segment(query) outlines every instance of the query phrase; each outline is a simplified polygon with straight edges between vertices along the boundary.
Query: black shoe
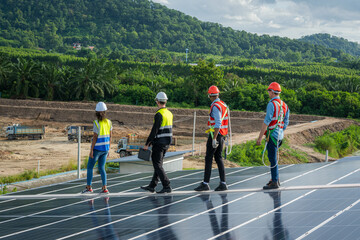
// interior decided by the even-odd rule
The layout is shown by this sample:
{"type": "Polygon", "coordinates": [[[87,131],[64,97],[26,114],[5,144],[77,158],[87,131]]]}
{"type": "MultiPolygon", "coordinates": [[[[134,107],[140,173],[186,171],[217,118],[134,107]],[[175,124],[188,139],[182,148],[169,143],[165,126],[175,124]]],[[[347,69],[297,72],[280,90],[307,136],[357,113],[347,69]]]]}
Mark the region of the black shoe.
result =
{"type": "Polygon", "coordinates": [[[169,186],[167,187],[162,187],[164,188],[156,193],[171,193],[172,191],[171,187],[169,186]]]}
{"type": "Polygon", "coordinates": [[[206,191],[210,190],[209,184],[204,184],[206,183],[201,182],[199,186],[194,189],[196,191],[206,191]]]}
{"type": "Polygon", "coordinates": [[[271,189],[275,189],[279,188],[279,181],[275,182],[271,181],[263,187],[264,190],[271,189]]]}
{"type": "Polygon", "coordinates": [[[215,191],[223,191],[228,190],[228,188],[226,184],[227,183],[221,183],[221,181],[219,185],[216,189],[215,187],[215,191]]]}
{"type": "Polygon", "coordinates": [[[155,192],[155,188],[148,186],[141,186],[140,188],[142,189],[150,192],[153,193],[155,192]]]}

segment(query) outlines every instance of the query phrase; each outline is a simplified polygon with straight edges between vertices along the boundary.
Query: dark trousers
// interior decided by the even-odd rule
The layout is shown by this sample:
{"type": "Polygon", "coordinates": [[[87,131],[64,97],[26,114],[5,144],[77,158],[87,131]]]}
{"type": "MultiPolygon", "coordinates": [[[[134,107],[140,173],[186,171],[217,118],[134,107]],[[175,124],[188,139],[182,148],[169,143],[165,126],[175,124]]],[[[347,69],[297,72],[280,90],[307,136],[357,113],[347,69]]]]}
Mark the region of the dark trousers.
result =
{"type": "Polygon", "coordinates": [[[154,174],[149,186],[152,187],[156,187],[160,177],[163,187],[167,187],[170,186],[170,182],[163,168],[163,159],[165,154],[169,147],[169,145],[164,145],[155,143],[152,148],[152,161],[154,169],[154,174]]]}
{"type": "MultiPolygon", "coordinates": [[[[277,153],[278,149],[274,142],[270,139],[267,145],[268,157],[272,168],[271,169],[271,177],[272,181],[277,182],[279,179],[279,175],[277,162],[277,153]],[[276,164],[276,167],[273,166],[275,166],[276,164]]],[[[279,148],[280,146],[281,145],[279,141],[279,148]]]]}
{"type": "Polygon", "coordinates": [[[219,144],[217,148],[213,148],[212,145],[212,138],[210,134],[209,135],[206,147],[205,165],[204,182],[205,182],[209,183],[211,175],[213,157],[215,160],[217,164],[220,177],[220,181],[225,182],[225,170],[222,157],[222,154],[224,142],[224,137],[220,134],[218,134],[217,139],[217,140],[219,144]]]}

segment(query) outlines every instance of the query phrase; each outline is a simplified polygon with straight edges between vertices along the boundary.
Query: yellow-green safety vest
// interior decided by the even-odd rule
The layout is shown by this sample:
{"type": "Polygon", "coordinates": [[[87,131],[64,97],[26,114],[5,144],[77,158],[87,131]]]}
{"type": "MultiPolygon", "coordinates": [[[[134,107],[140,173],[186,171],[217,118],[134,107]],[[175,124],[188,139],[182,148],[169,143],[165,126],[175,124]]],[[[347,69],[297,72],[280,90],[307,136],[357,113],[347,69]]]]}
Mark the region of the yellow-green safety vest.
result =
{"type": "Polygon", "coordinates": [[[110,136],[112,125],[111,121],[107,119],[105,119],[101,121],[95,120],[94,122],[96,125],[98,129],[100,129],[99,133],[94,149],[100,151],[109,151],[110,145],[110,136]]]}

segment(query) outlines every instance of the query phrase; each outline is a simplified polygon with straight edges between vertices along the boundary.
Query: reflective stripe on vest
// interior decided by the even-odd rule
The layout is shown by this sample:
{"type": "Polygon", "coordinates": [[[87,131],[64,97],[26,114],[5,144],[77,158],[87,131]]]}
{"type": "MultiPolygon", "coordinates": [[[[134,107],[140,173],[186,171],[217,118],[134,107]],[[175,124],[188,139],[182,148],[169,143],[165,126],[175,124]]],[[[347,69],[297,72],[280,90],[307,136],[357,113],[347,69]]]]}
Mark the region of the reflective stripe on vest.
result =
{"type": "Polygon", "coordinates": [[[110,136],[111,128],[112,124],[110,120],[106,119],[101,121],[95,120],[94,122],[98,128],[99,130],[99,134],[97,140],[95,144],[94,149],[100,151],[108,151],[110,147],[110,136]]]}
{"type": "Polygon", "coordinates": [[[173,117],[173,114],[166,108],[161,108],[155,113],[160,113],[162,116],[162,122],[158,132],[155,138],[159,139],[160,138],[171,138],[172,136],[173,117]]]}
{"type": "Polygon", "coordinates": [[[270,123],[268,127],[269,130],[275,129],[276,127],[283,128],[284,126],[284,120],[287,110],[288,112],[288,107],[286,104],[286,103],[279,99],[275,99],[271,102],[274,104],[274,113],[270,123]]]}
{"type": "Polygon", "coordinates": [[[220,131],[219,131],[222,136],[226,136],[228,133],[228,108],[226,104],[222,101],[220,99],[220,101],[213,103],[210,108],[210,111],[208,123],[209,128],[214,128],[215,124],[215,120],[211,115],[212,110],[214,106],[218,108],[220,110],[221,116],[221,122],[220,131]]]}

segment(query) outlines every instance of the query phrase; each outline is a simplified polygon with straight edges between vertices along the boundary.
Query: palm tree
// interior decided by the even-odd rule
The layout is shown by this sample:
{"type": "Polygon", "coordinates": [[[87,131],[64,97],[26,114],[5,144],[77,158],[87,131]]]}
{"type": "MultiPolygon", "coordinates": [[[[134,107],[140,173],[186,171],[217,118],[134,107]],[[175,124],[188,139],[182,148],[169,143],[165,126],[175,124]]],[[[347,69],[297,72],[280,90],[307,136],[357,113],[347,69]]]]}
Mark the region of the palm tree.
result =
{"type": "Polygon", "coordinates": [[[113,83],[117,73],[113,65],[105,59],[99,59],[89,58],[85,66],[79,69],[72,80],[71,78],[70,84],[74,93],[76,99],[90,100],[99,97],[103,98],[106,92],[111,94],[115,89],[115,85],[113,83]],[[98,96],[93,96],[94,93],[98,96]]]}
{"type": "Polygon", "coordinates": [[[11,69],[12,65],[10,61],[4,58],[0,57],[0,85],[3,84],[5,84],[7,80],[11,73],[11,69]]]}
{"type": "Polygon", "coordinates": [[[13,83],[11,89],[12,94],[18,97],[25,98],[29,96],[34,97],[39,97],[39,85],[37,79],[39,72],[39,65],[32,60],[27,60],[23,58],[18,58],[16,64],[12,65],[13,77],[13,83]]]}
{"type": "Polygon", "coordinates": [[[53,100],[54,96],[54,92],[57,90],[60,90],[61,87],[63,82],[63,75],[61,70],[62,69],[57,66],[52,64],[46,64],[42,63],[41,66],[41,79],[40,83],[43,94],[46,100],[53,100]]]}

